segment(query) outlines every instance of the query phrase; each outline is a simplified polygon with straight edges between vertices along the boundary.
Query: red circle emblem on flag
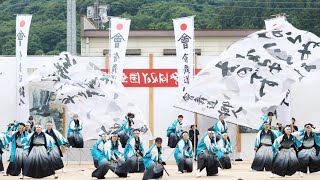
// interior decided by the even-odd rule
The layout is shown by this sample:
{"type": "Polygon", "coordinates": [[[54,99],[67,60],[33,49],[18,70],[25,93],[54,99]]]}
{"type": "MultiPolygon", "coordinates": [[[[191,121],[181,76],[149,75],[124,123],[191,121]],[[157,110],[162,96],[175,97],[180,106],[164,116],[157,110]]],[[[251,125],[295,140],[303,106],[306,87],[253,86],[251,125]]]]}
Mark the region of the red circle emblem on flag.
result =
{"type": "Polygon", "coordinates": [[[116,28],[119,30],[122,30],[123,29],[123,25],[121,24],[117,24],[116,28]]]}
{"type": "Polygon", "coordinates": [[[20,22],[20,27],[24,27],[25,23],[25,21],[23,20],[21,21],[20,22]]]}
{"type": "Polygon", "coordinates": [[[182,24],[181,24],[180,28],[182,29],[180,30],[184,30],[183,31],[187,29],[187,25],[184,23],[182,24]]]}

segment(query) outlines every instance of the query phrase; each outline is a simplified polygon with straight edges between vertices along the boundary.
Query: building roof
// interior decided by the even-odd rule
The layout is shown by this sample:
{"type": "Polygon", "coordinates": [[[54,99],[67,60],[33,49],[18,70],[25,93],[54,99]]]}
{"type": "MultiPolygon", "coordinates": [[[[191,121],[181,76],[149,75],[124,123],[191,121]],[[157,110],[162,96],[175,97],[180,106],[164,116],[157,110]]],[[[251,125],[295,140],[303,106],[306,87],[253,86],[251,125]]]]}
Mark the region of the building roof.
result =
{"type": "MultiPolygon", "coordinates": [[[[195,36],[198,37],[244,37],[249,35],[257,31],[262,30],[260,29],[205,29],[203,30],[195,30],[195,36]]],[[[172,30],[130,30],[129,35],[129,37],[174,37],[174,31],[172,30]]],[[[86,24],[91,23],[85,16],[81,17],[81,37],[108,37],[109,35],[109,31],[105,30],[95,29],[85,29],[86,25],[86,24]]]]}

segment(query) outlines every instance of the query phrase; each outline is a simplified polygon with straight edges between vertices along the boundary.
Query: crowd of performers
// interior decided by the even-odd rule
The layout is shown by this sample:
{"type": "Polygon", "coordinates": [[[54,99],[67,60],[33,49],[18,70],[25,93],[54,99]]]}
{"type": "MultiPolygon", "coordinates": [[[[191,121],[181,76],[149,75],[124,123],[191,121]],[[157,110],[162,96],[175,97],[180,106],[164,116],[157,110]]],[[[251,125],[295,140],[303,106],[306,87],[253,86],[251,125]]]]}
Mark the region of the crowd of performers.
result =
{"type": "MultiPolygon", "coordinates": [[[[61,146],[83,148],[82,123],[75,114],[69,124],[66,140],[57,130],[52,129],[52,123],[47,121],[45,129],[39,125],[35,124],[32,117],[25,123],[15,121],[14,123],[8,125],[7,131],[0,134],[0,171],[4,171],[6,176],[20,176],[20,180],[25,177],[40,178],[51,176],[58,178],[55,171],[64,168],[61,146]],[[10,161],[6,171],[3,166],[2,157],[3,149],[9,147],[10,151],[10,161]]],[[[308,123],[300,130],[294,125],[295,119],[292,119],[292,124],[284,127],[279,123],[275,129],[271,129],[273,113],[269,113],[263,117],[264,122],[261,126],[254,143],[256,153],[251,168],[255,171],[271,171],[271,178],[275,174],[282,176],[290,176],[298,172],[301,177],[308,171],[312,173],[320,171],[320,129],[316,129],[312,124],[308,123]]],[[[155,138],[154,143],[147,151],[144,147],[140,135],[140,130],[131,128],[134,123],[134,114],[128,113],[119,129],[115,130],[111,133],[101,132],[100,137],[91,149],[95,169],[92,173],[92,179],[103,179],[110,170],[118,176],[124,178],[130,173],[143,173],[143,179],[155,179],[163,176],[166,164],[162,158],[162,141],[160,137],[155,138]]],[[[179,174],[193,172],[193,161],[197,161],[196,177],[201,177],[201,171],[206,169],[206,176],[218,175],[219,169],[231,169],[231,160],[229,156],[232,151],[232,146],[228,134],[228,126],[224,115],[220,115],[217,122],[205,132],[198,142],[199,131],[192,125],[189,132],[182,130],[183,115],[179,115],[177,119],[167,128],[168,146],[174,149],[173,153],[179,174]]]]}
{"type": "Polygon", "coordinates": [[[277,124],[278,128],[274,129],[271,128],[273,113],[269,111],[268,115],[263,116],[264,122],[260,128],[254,143],[256,153],[251,168],[255,171],[271,171],[271,177],[274,177],[274,174],[281,176],[290,176],[298,172],[301,177],[303,177],[303,173],[313,173],[320,171],[320,134],[319,128],[317,129],[310,123],[305,124],[303,129],[299,130],[297,126],[294,125],[295,121],[294,117],[291,124],[287,125],[283,128],[281,124],[277,124]]]}

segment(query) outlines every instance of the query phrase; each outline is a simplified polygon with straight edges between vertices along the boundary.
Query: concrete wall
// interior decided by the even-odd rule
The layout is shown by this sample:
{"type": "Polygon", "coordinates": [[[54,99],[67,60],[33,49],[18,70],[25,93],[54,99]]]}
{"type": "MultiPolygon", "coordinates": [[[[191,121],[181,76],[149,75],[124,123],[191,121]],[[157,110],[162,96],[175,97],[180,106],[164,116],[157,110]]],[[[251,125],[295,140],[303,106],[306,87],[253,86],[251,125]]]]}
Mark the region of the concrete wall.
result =
{"type": "MultiPolygon", "coordinates": [[[[163,56],[163,49],[175,49],[175,42],[173,37],[129,37],[127,49],[141,49],[141,56],[147,56],[152,53],[156,56],[163,56]]],[[[216,56],[220,54],[223,50],[234,42],[238,41],[242,37],[201,37],[197,38],[196,37],[195,46],[196,49],[201,49],[202,55],[207,56],[216,56]]],[[[109,42],[107,38],[95,37],[96,38],[82,37],[81,40],[81,56],[103,56],[103,50],[109,48],[109,42]]]]}

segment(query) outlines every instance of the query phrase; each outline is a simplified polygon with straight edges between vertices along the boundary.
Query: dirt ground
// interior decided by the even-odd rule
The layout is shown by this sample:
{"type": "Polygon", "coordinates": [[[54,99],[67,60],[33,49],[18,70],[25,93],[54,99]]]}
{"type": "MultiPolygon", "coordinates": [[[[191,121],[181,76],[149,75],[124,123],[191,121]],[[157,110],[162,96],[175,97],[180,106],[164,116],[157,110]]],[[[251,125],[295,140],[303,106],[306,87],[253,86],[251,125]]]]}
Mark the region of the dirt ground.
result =
{"type": "MultiPolygon", "coordinates": [[[[165,166],[170,176],[164,175],[162,179],[209,179],[232,180],[241,180],[239,179],[248,180],[260,180],[264,179],[273,180],[281,179],[282,180],[286,179],[291,180],[302,180],[300,179],[309,180],[320,180],[320,173],[316,173],[304,175],[301,179],[298,174],[284,178],[276,176],[274,178],[270,178],[270,172],[251,172],[249,171],[251,164],[248,160],[243,162],[236,162],[232,167],[232,169],[219,171],[219,176],[207,177],[205,175],[205,169],[202,173],[202,178],[195,178],[196,172],[194,171],[191,173],[177,174],[177,166],[172,162],[168,162],[168,165],[165,166]]],[[[94,169],[93,165],[88,162],[84,162],[80,165],[74,163],[70,163],[64,166],[66,171],[64,174],[60,169],[57,173],[59,177],[58,179],[69,180],[87,180],[91,179],[91,174],[94,169]]],[[[135,173],[133,174],[129,174],[129,177],[126,179],[141,180],[143,175],[142,173],[135,173]]],[[[120,179],[115,175],[110,170],[106,176],[106,179],[114,180],[115,179],[120,179]]],[[[19,179],[19,177],[7,177],[1,175],[0,178],[2,180],[6,180],[19,179]]],[[[7,162],[4,163],[5,169],[8,164],[7,162]]],[[[44,179],[53,179],[53,176],[44,179]]],[[[196,163],[194,163],[194,169],[196,169],[196,163]]],[[[26,177],[25,177],[25,179],[31,179],[26,177]]]]}

